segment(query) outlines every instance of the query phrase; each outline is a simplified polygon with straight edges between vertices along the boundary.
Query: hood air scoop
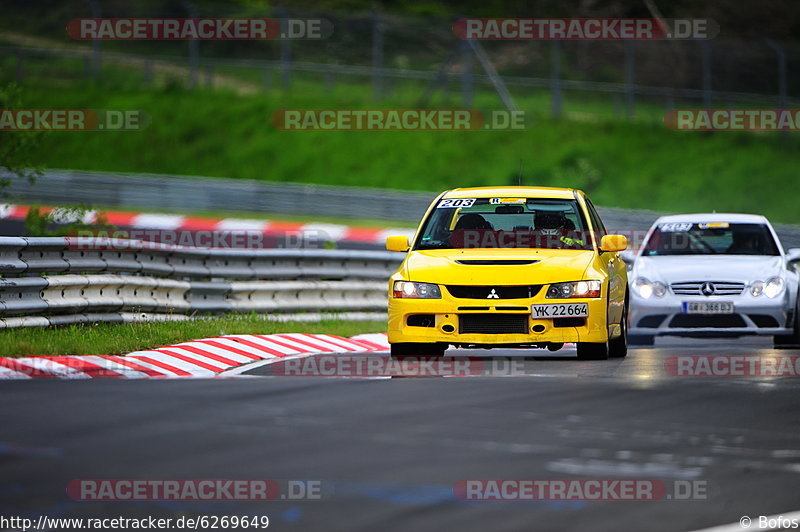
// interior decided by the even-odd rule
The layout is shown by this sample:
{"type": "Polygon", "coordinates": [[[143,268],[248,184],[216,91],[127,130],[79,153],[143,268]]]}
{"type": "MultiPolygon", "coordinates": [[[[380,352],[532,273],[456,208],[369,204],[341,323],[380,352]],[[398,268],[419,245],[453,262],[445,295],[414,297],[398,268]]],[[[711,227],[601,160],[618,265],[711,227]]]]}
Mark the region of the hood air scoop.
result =
{"type": "Polygon", "coordinates": [[[503,265],[510,266],[534,264],[540,262],[539,260],[527,259],[461,259],[454,262],[464,265],[503,265]]]}

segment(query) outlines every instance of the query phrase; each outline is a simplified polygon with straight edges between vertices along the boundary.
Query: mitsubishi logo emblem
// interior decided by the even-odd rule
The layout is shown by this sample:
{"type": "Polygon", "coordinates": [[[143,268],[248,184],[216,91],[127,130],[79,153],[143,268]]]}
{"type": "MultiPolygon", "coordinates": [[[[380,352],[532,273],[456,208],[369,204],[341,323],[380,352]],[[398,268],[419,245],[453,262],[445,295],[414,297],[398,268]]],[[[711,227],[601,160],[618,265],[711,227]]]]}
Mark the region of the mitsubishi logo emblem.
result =
{"type": "Polygon", "coordinates": [[[487,297],[487,298],[492,299],[492,298],[497,299],[499,299],[499,295],[497,294],[495,289],[493,287],[487,297]]]}
{"type": "Polygon", "coordinates": [[[716,290],[715,286],[711,283],[710,282],[706,282],[701,285],[700,288],[701,293],[706,296],[711,296],[715,294],[716,290]]]}

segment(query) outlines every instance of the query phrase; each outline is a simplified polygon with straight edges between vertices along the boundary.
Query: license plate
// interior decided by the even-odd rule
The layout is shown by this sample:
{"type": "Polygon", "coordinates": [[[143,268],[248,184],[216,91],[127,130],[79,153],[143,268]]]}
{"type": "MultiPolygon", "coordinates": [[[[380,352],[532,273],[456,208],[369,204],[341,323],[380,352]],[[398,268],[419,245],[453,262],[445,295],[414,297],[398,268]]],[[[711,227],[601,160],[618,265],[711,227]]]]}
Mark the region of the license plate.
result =
{"type": "Polygon", "coordinates": [[[733,302],[683,302],[683,313],[690,314],[730,314],[734,313],[734,306],[733,302]]]}
{"type": "Polygon", "coordinates": [[[532,318],[537,319],[572,317],[588,317],[588,303],[574,303],[572,304],[551,304],[531,305],[532,318]]]}

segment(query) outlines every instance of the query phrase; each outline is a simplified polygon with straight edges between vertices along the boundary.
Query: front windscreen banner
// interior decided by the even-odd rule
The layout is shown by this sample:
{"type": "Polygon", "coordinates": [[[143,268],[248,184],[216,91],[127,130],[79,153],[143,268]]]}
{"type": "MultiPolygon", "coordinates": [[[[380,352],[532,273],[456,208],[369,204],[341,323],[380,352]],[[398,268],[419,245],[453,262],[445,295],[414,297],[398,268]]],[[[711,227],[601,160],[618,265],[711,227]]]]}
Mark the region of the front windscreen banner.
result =
{"type": "Polygon", "coordinates": [[[650,236],[642,256],[683,255],[779,255],[778,247],[768,227],[764,224],[752,223],[717,222],[669,222],[658,225],[650,236]]]}
{"type": "Polygon", "coordinates": [[[465,198],[440,200],[427,221],[418,245],[418,249],[478,249],[511,248],[572,249],[581,250],[592,249],[591,234],[577,202],[572,199],[541,199],[508,197],[510,198],[465,198]]]}

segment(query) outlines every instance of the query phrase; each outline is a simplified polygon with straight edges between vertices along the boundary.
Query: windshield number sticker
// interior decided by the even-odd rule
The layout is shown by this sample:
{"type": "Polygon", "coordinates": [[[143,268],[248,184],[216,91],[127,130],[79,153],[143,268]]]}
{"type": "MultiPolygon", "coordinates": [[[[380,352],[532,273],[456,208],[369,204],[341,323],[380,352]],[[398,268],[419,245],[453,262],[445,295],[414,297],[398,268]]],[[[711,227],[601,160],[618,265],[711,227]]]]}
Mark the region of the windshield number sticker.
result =
{"type": "Polygon", "coordinates": [[[693,224],[685,222],[683,223],[676,223],[666,223],[661,225],[660,228],[661,232],[688,232],[691,228],[693,224]]]}
{"type": "Polygon", "coordinates": [[[475,200],[474,198],[469,198],[467,199],[446,199],[442,200],[437,206],[437,208],[469,208],[474,204],[475,200]]]}

